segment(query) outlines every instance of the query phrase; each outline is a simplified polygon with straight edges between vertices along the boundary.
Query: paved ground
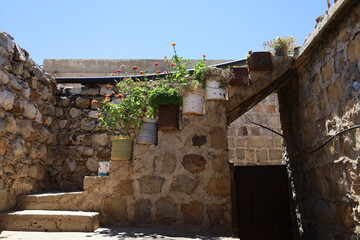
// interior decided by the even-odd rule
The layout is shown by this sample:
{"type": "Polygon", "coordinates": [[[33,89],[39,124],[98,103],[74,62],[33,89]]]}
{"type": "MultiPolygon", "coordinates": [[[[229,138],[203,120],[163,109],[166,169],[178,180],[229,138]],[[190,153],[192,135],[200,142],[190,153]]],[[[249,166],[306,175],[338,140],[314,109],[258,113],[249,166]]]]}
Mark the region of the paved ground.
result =
{"type": "Polygon", "coordinates": [[[191,240],[198,239],[221,240],[232,240],[239,239],[227,234],[212,234],[201,232],[174,230],[152,229],[138,228],[124,227],[119,228],[100,228],[95,231],[90,233],[82,232],[35,232],[13,231],[0,231],[0,240],[13,240],[17,239],[28,240],[70,240],[77,239],[75,240],[96,239],[108,239],[112,240],[119,239],[133,240],[144,239],[155,240],[153,239],[172,240],[191,240]]]}

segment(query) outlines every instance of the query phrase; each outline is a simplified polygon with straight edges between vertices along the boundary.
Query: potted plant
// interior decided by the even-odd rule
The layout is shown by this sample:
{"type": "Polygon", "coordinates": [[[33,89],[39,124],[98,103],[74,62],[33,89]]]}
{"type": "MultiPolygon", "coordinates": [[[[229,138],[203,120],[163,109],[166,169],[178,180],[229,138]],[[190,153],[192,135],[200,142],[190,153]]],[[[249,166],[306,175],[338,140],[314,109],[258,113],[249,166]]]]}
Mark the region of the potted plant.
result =
{"type": "Polygon", "coordinates": [[[271,59],[271,53],[269,52],[255,52],[249,51],[249,53],[247,56],[247,61],[248,71],[271,71],[273,66],[271,59]]]}
{"type": "Polygon", "coordinates": [[[276,53],[274,54],[277,56],[288,56],[289,52],[293,53],[296,40],[297,39],[293,36],[288,36],[282,37],[278,36],[274,39],[269,41],[264,41],[263,46],[269,50],[276,53]]]}
{"type": "Polygon", "coordinates": [[[227,98],[226,90],[229,85],[230,81],[234,78],[234,73],[230,70],[232,69],[224,69],[212,67],[206,67],[201,70],[201,71],[198,77],[197,78],[199,82],[205,90],[206,94],[206,100],[226,100],[227,98]]]}
{"type": "Polygon", "coordinates": [[[182,96],[182,113],[186,115],[203,115],[204,93],[204,87],[201,83],[201,76],[203,69],[207,67],[205,63],[206,59],[206,55],[203,55],[203,59],[195,64],[194,69],[193,75],[188,77],[186,82],[180,82],[180,85],[178,87],[179,91],[179,95],[182,96]]]}
{"type": "MultiPolygon", "coordinates": [[[[148,104],[148,98],[147,96],[149,89],[147,82],[139,82],[133,78],[125,78],[119,81],[113,91],[113,94],[107,94],[105,100],[103,100],[103,106],[98,109],[99,113],[98,120],[100,121],[100,125],[111,131],[112,135],[112,141],[111,160],[130,160],[132,157],[132,151],[135,133],[143,123],[143,119],[145,115],[144,110],[148,104]]],[[[133,69],[137,67],[134,66],[133,69]]]]}
{"type": "Polygon", "coordinates": [[[234,78],[230,81],[230,86],[247,86],[249,83],[248,73],[249,74],[248,68],[244,67],[231,67],[231,71],[232,70],[234,74],[234,78]]]}
{"type": "Polygon", "coordinates": [[[170,83],[165,80],[157,82],[149,93],[149,105],[154,111],[154,115],[158,117],[158,128],[165,130],[171,130],[178,129],[179,111],[179,106],[181,103],[181,97],[178,92],[174,85],[170,83]]]}

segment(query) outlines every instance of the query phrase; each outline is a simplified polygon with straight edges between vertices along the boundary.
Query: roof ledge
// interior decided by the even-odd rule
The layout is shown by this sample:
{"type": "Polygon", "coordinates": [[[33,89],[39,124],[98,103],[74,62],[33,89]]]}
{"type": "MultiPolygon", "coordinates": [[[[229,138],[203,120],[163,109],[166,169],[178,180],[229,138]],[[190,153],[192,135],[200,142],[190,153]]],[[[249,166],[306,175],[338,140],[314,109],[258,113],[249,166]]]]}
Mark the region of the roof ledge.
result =
{"type": "Polygon", "coordinates": [[[359,2],[356,0],[338,0],[328,9],[327,13],[321,21],[317,25],[315,28],[305,40],[303,45],[302,45],[297,53],[294,57],[296,67],[300,66],[307,58],[310,55],[314,48],[318,43],[323,41],[323,36],[333,29],[336,25],[335,23],[342,20],[342,16],[348,13],[351,7],[359,2]]]}

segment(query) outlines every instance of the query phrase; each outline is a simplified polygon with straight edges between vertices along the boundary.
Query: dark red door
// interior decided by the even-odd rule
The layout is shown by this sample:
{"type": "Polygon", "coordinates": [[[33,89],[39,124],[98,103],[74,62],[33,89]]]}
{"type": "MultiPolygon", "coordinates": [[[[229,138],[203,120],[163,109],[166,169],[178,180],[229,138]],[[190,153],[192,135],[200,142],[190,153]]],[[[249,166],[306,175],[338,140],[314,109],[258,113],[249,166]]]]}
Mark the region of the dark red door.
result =
{"type": "Polygon", "coordinates": [[[237,204],[238,233],[241,240],[288,240],[292,239],[292,227],[290,209],[288,179],[286,167],[282,165],[274,166],[235,166],[235,181],[237,204]]]}

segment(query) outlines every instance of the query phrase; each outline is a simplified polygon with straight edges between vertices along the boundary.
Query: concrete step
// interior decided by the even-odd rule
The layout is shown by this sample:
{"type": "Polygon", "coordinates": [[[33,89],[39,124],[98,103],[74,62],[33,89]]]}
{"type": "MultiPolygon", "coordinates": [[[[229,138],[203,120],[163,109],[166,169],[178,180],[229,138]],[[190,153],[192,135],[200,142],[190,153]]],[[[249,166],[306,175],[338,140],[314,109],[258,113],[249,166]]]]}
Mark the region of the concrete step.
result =
{"type": "Polygon", "coordinates": [[[46,193],[26,195],[22,195],[18,196],[17,200],[17,204],[16,208],[20,210],[71,210],[75,211],[78,210],[84,210],[79,208],[78,204],[75,204],[77,199],[80,199],[83,192],[60,192],[58,193],[46,193]]]}
{"type": "Polygon", "coordinates": [[[12,212],[0,213],[0,230],[21,231],[50,231],[54,232],[65,231],[71,231],[90,232],[96,230],[100,225],[99,217],[99,213],[95,212],[67,211],[33,210],[24,210],[20,211],[16,211],[12,212]]]}

